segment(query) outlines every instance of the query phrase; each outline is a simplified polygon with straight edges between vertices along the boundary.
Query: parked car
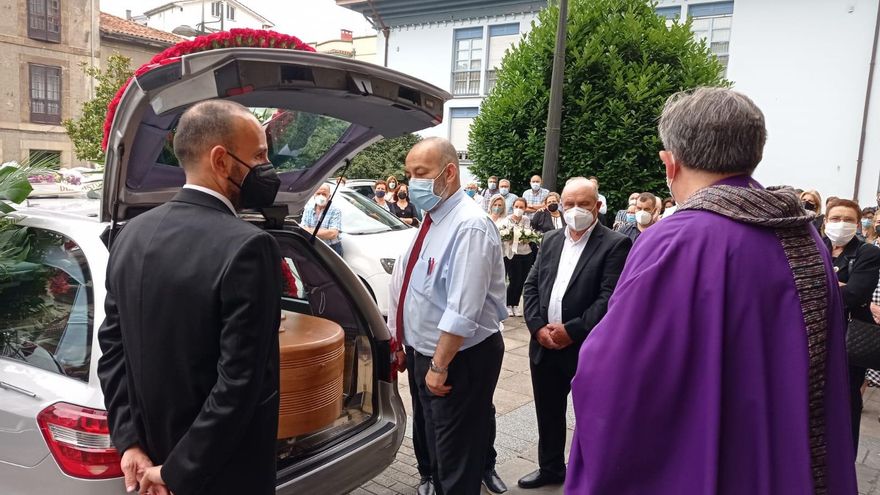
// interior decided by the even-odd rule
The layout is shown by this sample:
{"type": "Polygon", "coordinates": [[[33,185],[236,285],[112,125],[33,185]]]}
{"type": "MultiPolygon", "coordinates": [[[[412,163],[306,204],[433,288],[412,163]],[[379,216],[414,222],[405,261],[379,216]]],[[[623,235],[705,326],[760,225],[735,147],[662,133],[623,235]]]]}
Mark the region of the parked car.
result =
{"type": "Polygon", "coordinates": [[[370,179],[347,179],[345,183],[346,187],[366,197],[371,199],[374,197],[376,180],[370,179]]]}
{"type": "MultiPolygon", "coordinates": [[[[110,132],[102,197],[94,211],[95,201],[64,205],[41,199],[11,215],[16,225],[0,226],[0,250],[15,248],[0,271],[0,489],[4,495],[27,493],[117,494],[123,491],[118,454],[111,445],[101,389],[96,373],[100,352],[96,333],[103,319],[108,243],[128,219],[172,199],[184,182],[184,174],[174,158],[169,139],[183,110],[207,98],[226,98],[252,108],[273,109],[272,123],[266,127],[271,159],[278,169],[283,184],[275,202],[286,207],[242,216],[275,236],[298,287],[282,299],[282,309],[332,320],[342,326],[345,336],[342,413],[330,427],[278,442],[277,493],[337,494],[351,490],[380,473],[392,462],[404,436],[405,415],[390,362],[389,331],[364,281],[328,247],[316,241],[293,220],[319,185],[361,149],[381,138],[415,131],[440,123],[447,92],[387,68],[327,55],[289,50],[234,48],[189,54],[138,76],[124,93],[110,132]]],[[[363,232],[346,231],[343,240],[353,253],[370,242],[366,226],[363,232]]],[[[409,234],[385,217],[366,214],[398,235],[409,234]]],[[[364,208],[355,199],[350,208],[364,208]]]]}

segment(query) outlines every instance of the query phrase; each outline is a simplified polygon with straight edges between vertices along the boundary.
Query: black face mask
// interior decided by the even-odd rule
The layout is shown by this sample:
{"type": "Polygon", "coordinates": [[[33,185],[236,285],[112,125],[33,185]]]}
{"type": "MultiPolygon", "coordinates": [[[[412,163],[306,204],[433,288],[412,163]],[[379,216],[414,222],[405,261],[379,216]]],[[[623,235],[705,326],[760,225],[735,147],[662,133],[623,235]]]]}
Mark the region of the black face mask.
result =
{"type": "Polygon", "coordinates": [[[558,204],[556,203],[552,203],[548,205],[547,208],[550,212],[554,212],[558,211],[558,204]]]}
{"type": "Polygon", "coordinates": [[[816,211],[816,206],[812,202],[806,201],[803,204],[804,209],[810,211],[816,211]]]}
{"type": "Polygon", "coordinates": [[[404,200],[405,200],[408,198],[408,194],[405,192],[399,192],[397,195],[398,198],[404,200]]]}
{"type": "Polygon", "coordinates": [[[244,166],[250,170],[239,185],[230,179],[229,180],[240,189],[240,200],[242,208],[259,208],[271,206],[274,201],[281,184],[281,182],[273,165],[269,162],[251,166],[246,163],[227,150],[227,153],[244,166]]]}

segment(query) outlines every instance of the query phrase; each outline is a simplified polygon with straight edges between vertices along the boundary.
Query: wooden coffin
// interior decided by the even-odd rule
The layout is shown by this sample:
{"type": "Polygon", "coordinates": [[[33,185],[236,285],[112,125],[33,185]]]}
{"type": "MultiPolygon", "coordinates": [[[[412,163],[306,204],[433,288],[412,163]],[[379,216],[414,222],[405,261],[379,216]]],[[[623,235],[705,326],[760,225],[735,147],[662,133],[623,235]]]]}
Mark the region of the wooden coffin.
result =
{"type": "Polygon", "coordinates": [[[280,394],[278,438],[288,438],[316,431],[331,424],[340,416],[342,407],[344,360],[344,332],[339,325],[326,319],[291,312],[283,311],[279,335],[280,357],[280,394]]]}

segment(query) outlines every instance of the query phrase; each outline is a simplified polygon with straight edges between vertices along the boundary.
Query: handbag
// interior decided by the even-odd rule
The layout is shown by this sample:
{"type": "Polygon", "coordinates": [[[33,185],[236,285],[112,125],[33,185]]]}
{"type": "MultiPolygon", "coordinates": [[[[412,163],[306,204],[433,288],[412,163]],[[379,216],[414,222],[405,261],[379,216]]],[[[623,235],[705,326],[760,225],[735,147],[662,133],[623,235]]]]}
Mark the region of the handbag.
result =
{"type": "Polygon", "coordinates": [[[854,366],[872,369],[880,369],[880,325],[859,320],[850,319],[846,336],[846,347],[849,364],[854,366]]]}

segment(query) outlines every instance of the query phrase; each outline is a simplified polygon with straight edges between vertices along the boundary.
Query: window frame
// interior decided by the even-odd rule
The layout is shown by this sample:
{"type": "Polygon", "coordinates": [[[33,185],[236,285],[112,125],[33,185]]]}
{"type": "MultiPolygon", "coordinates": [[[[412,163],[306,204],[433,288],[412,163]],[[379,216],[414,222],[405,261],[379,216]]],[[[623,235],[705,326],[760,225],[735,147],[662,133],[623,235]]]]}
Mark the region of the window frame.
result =
{"type": "Polygon", "coordinates": [[[63,72],[61,67],[42,64],[28,63],[28,88],[30,111],[30,122],[35,123],[57,125],[61,124],[63,108],[63,72]],[[49,81],[50,71],[56,72],[58,83],[57,93],[58,99],[49,99],[49,81]],[[42,79],[44,98],[34,98],[35,83],[35,79],[42,79]],[[53,103],[57,103],[58,109],[57,114],[48,112],[48,106],[53,103]],[[44,106],[45,112],[35,112],[35,104],[40,101],[44,106]]]}
{"type": "Polygon", "coordinates": [[[223,1],[215,1],[211,3],[211,13],[212,17],[219,19],[223,16],[223,1]]]}
{"type": "MultiPolygon", "coordinates": [[[[693,4],[688,6],[687,15],[692,21],[701,20],[709,20],[709,26],[705,31],[698,30],[706,33],[705,41],[712,54],[720,61],[724,69],[722,76],[726,77],[729,64],[730,52],[729,46],[730,38],[727,42],[727,50],[721,53],[712,52],[713,35],[716,29],[715,25],[717,20],[722,19],[730,19],[730,26],[717,28],[720,30],[728,30],[732,36],[732,20],[735,2],[731,1],[724,1],[720,2],[714,2],[693,4]]],[[[692,27],[691,31],[695,36],[697,32],[692,27]]]]}
{"type": "Polygon", "coordinates": [[[235,20],[235,10],[236,10],[234,6],[227,5],[225,8],[227,21],[228,20],[236,21],[235,20]]]}
{"type": "MultiPolygon", "coordinates": [[[[508,36],[521,36],[520,27],[520,22],[514,22],[510,23],[498,24],[488,26],[488,36],[485,44],[486,58],[485,76],[483,82],[484,87],[483,94],[488,95],[494,87],[497,80],[497,69],[489,66],[490,60],[492,56],[491,51],[491,41],[493,37],[508,36]],[[507,32],[513,27],[517,28],[515,33],[507,32]]],[[[509,46],[505,51],[511,48],[509,46]]]]}
{"type": "Polygon", "coordinates": [[[485,34],[484,26],[475,26],[473,27],[461,28],[453,30],[453,50],[452,63],[450,91],[454,97],[476,97],[482,94],[484,80],[483,73],[485,66],[485,53],[486,51],[484,33],[485,34]],[[459,47],[459,41],[469,41],[468,53],[469,57],[467,60],[469,66],[474,62],[473,53],[474,49],[473,44],[476,39],[483,45],[478,49],[481,53],[480,58],[480,67],[477,69],[470,68],[462,70],[457,69],[458,62],[464,61],[458,59],[459,47]],[[456,76],[460,74],[468,74],[465,83],[467,87],[466,92],[460,93],[456,91],[456,76]],[[473,93],[470,90],[471,85],[474,81],[474,74],[476,77],[476,89],[473,93]],[[476,32],[479,32],[479,36],[475,36],[476,32]]]}
{"type": "Polygon", "coordinates": [[[27,16],[27,36],[32,39],[53,43],[61,43],[62,18],[61,13],[61,0],[26,0],[27,16]],[[57,26],[57,32],[49,30],[50,20],[57,26]],[[42,12],[35,12],[33,8],[37,4],[42,5],[42,12]],[[42,22],[43,28],[33,26],[34,20],[42,22]],[[50,8],[54,9],[54,14],[50,12],[50,8]]]}
{"type": "MultiPolygon", "coordinates": [[[[454,143],[453,128],[456,119],[470,119],[470,122],[468,126],[468,131],[473,123],[473,119],[475,119],[479,113],[479,107],[472,107],[453,107],[449,109],[449,128],[447,139],[454,143]]],[[[468,133],[467,146],[462,150],[456,149],[456,151],[468,151],[469,145],[469,135],[468,133]]]]}

